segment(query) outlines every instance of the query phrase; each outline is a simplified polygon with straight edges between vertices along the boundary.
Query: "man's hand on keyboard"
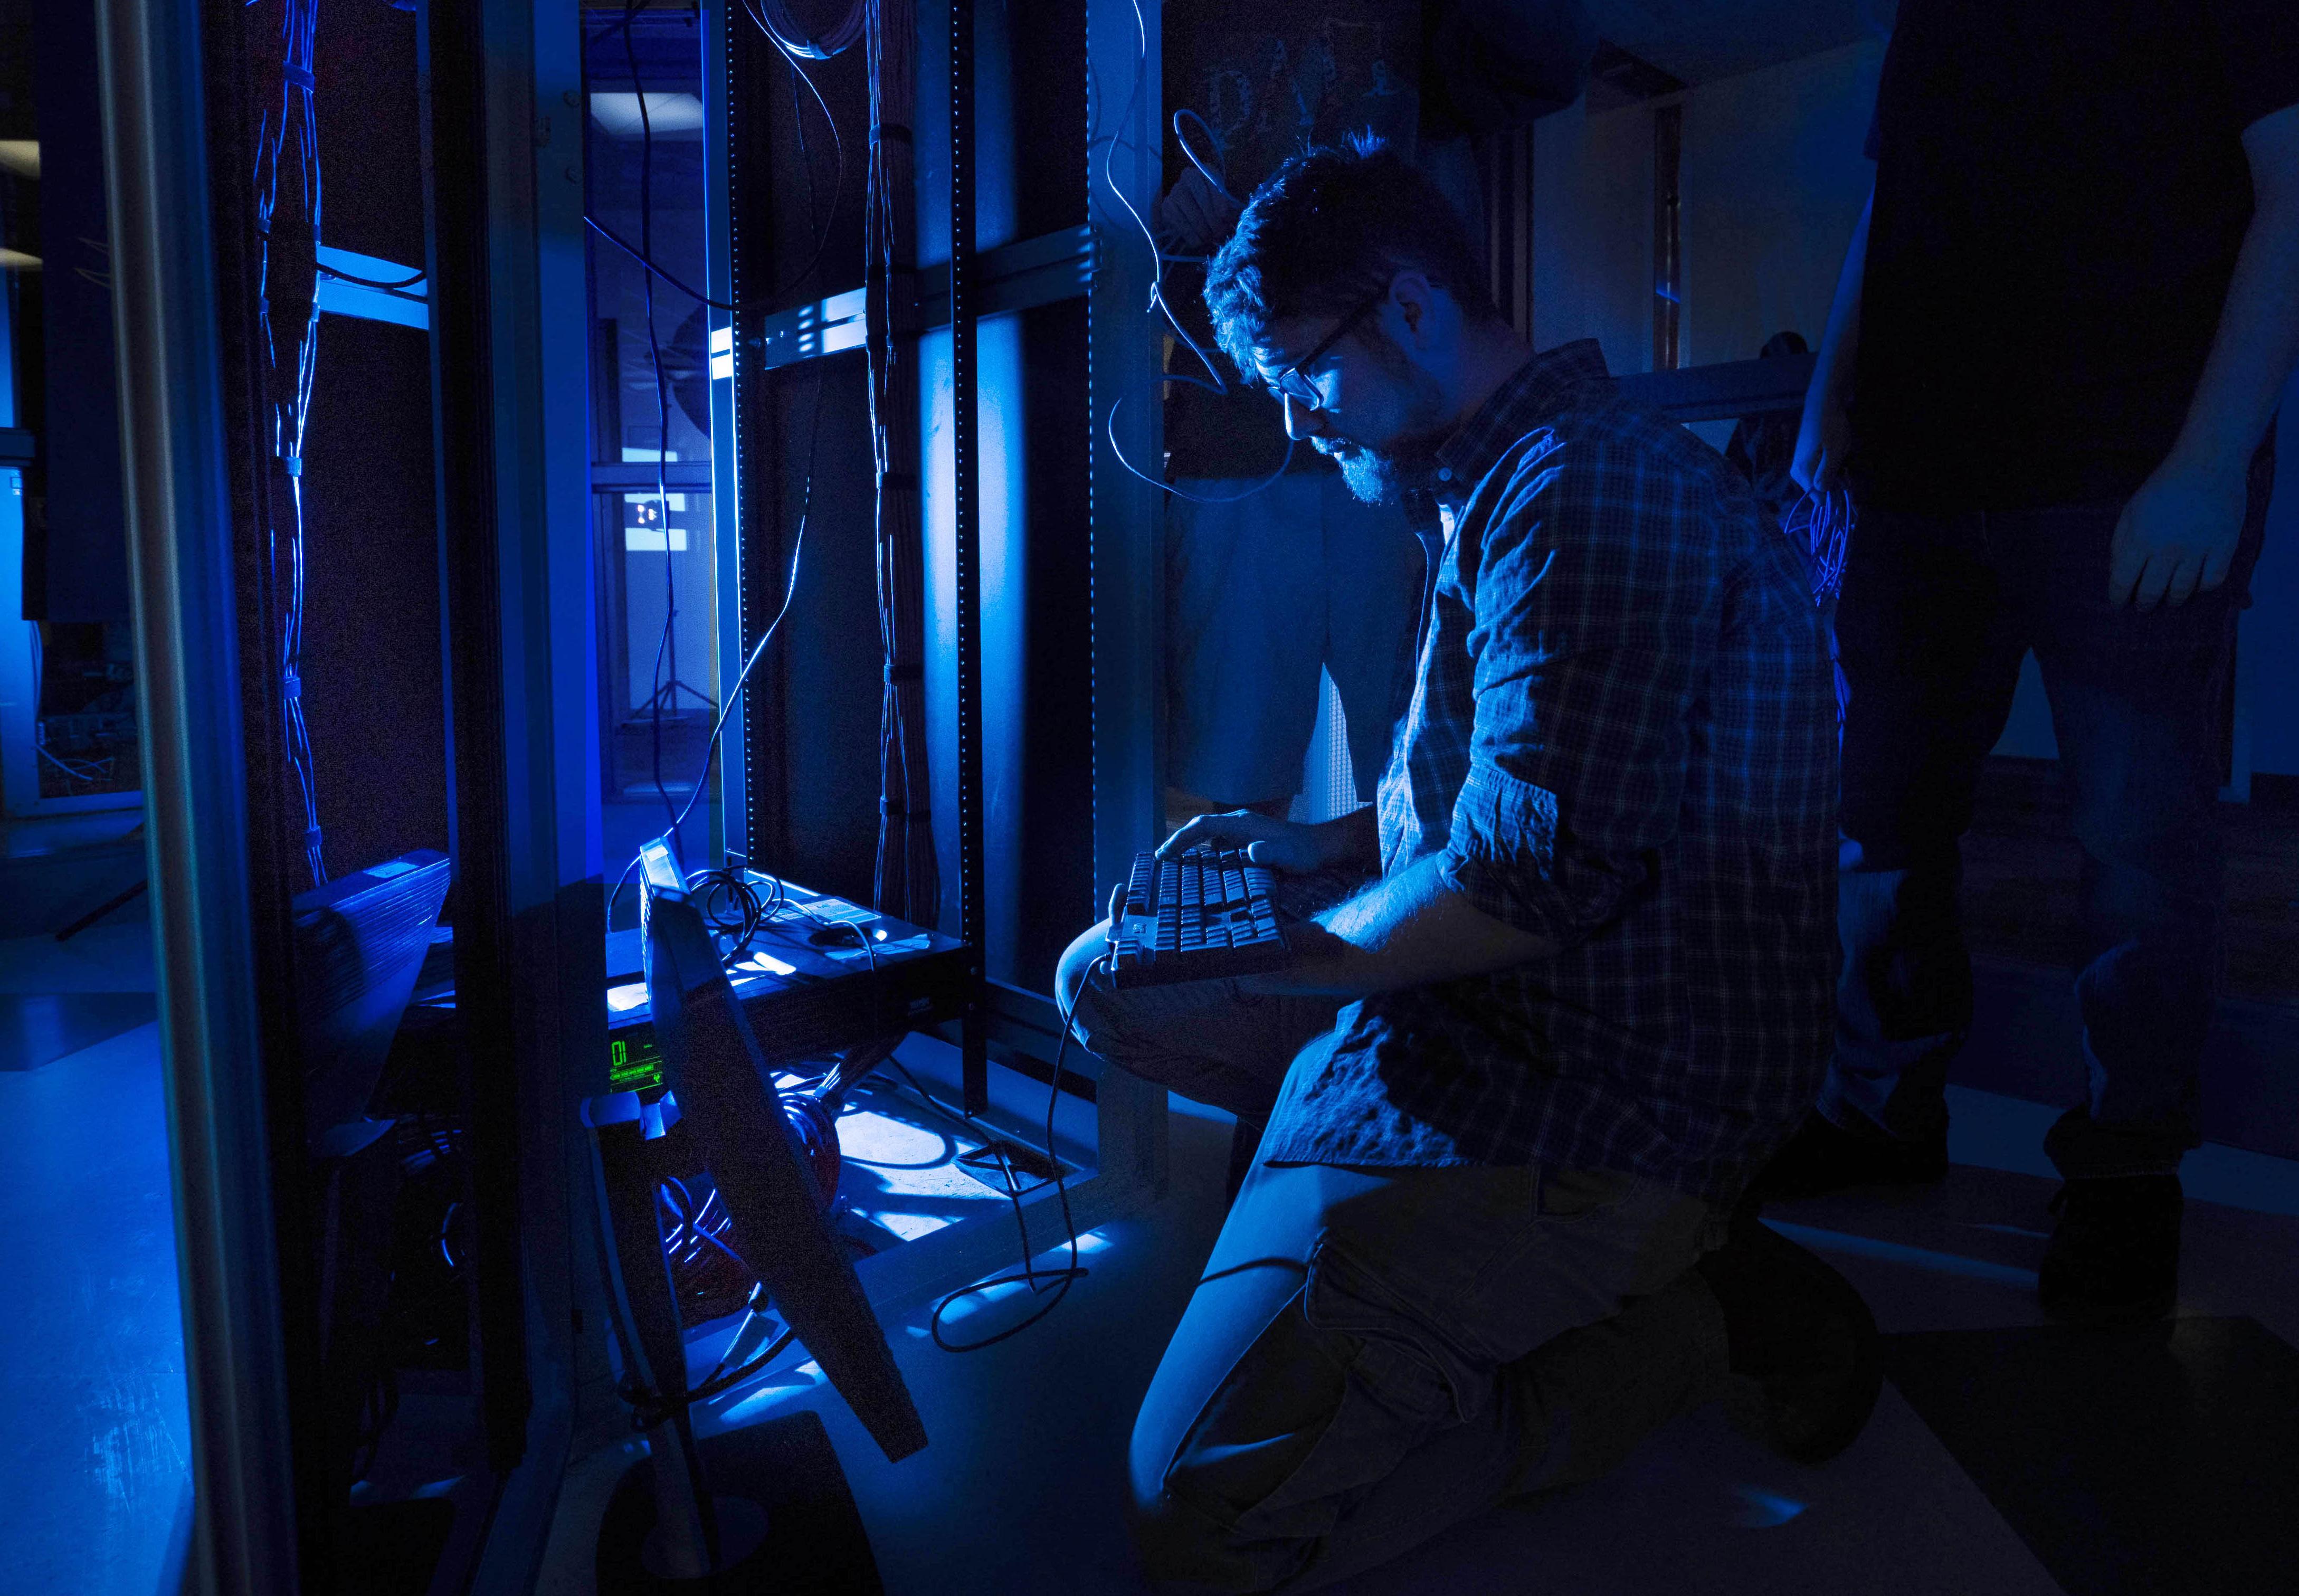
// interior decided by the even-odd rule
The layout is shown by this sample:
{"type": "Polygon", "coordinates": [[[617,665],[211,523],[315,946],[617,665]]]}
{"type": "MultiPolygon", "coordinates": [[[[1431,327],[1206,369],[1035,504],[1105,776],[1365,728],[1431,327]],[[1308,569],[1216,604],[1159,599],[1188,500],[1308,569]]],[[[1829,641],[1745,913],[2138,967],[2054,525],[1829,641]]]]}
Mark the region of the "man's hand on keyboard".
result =
{"type": "Polygon", "coordinates": [[[1325,828],[1272,819],[1249,810],[1199,815],[1179,829],[1157,850],[1158,858],[1167,859],[1193,848],[1243,848],[1252,862],[1286,874],[1307,874],[1340,861],[1328,854],[1333,840],[1325,828]]]}

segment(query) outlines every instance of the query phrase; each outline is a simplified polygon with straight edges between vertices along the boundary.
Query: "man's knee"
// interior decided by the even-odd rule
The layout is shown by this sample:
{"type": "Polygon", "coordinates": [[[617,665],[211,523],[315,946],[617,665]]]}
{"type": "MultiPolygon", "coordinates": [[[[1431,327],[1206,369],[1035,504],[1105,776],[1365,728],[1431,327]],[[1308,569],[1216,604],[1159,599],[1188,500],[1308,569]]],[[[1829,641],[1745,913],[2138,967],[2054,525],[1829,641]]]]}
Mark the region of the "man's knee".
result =
{"type": "Polygon", "coordinates": [[[1075,938],[1065,952],[1058,965],[1055,990],[1063,1012],[1075,1018],[1082,1032],[1090,1032],[1095,1016],[1093,1010],[1094,987],[1090,979],[1096,963],[1107,950],[1108,921],[1102,921],[1075,938]]]}
{"type": "Polygon", "coordinates": [[[1274,1590],[1289,1577],[1311,1548],[1307,1542],[1256,1541],[1171,1490],[1163,1479],[1134,1477],[1127,1501],[1127,1522],[1143,1574],[1156,1591],[1176,1593],[1224,1592],[1250,1593],[1274,1590]]]}
{"type": "Polygon", "coordinates": [[[1311,1326],[1296,1299],[1269,1317],[1261,1274],[1291,1277],[1291,1268],[1231,1276],[1222,1284],[1242,1287],[1221,1319],[1196,1326],[1213,1341],[1193,1344],[1186,1320],[1136,1418],[1128,1453],[1128,1519],[1145,1573],[1177,1590],[1249,1592],[1274,1590],[1297,1573],[1332,1531],[1352,1486],[1382,1475],[1387,1453],[1378,1435],[1359,1435],[1373,1415],[1349,1406],[1349,1342],[1311,1326]],[[1228,1353],[1223,1325],[1257,1325],[1268,1319],[1241,1350],[1228,1353]]]}

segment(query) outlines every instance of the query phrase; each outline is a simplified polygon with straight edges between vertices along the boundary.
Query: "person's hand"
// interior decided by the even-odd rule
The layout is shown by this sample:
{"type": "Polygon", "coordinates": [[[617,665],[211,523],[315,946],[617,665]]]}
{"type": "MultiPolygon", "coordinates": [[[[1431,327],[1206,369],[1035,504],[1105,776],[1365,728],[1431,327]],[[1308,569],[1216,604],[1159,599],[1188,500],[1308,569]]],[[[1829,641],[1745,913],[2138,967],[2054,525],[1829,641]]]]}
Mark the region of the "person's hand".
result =
{"type": "Polygon", "coordinates": [[[1847,486],[1846,463],[1849,450],[1851,431],[1847,411],[1840,400],[1817,393],[1805,409],[1790,468],[1790,475],[1798,487],[1809,491],[1827,492],[1847,486]]]}
{"type": "Polygon", "coordinates": [[[2152,474],[2123,508],[2111,543],[2108,600],[2112,608],[2132,603],[2139,612],[2183,603],[2196,592],[2215,589],[2226,579],[2239,540],[2247,505],[2247,469],[2197,466],[2169,459],[2152,474]]]}
{"type": "Polygon", "coordinates": [[[1217,189],[1193,164],[1186,164],[1183,174],[1158,201],[1156,210],[1157,229],[1161,247],[1176,255],[1211,256],[1228,240],[1242,208],[1217,189]]]}
{"type": "Polygon", "coordinates": [[[1157,850],[1158,858],[1170,858],[1193,848],[1244,849],[1249,861],[1288,874],[1307,874],[1328,864],[1319,828],[1263,816],[1249,810],[1199,815],[1183,826],[1157,850]]]}

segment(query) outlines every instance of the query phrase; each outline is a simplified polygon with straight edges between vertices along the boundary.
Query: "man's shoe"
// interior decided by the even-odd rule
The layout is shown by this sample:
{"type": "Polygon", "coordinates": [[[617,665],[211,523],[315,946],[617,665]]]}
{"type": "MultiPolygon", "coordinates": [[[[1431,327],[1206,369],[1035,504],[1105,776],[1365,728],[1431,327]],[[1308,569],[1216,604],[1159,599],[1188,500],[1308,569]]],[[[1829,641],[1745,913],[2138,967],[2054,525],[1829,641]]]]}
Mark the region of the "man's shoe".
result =
{"type": "Polygon", "coordinates": [[[1785,1145],[1749,1184],[1748,1196],[1764,1201],[1791,1201],[1857,1186],[1921,1185],[1941,1180],[1949,1168],[1945,1127],[1933,1137],[1914,1141],[1844,1131],[1814,1110],[1785,1145]]]}
{"type": "Polygon", "coordinates": [[[1697,1265],[1723,1310],[1731,1373],[1749,1378],[1763,1393],[1763,1437],[1791,1459],[1808,1464],[1821,1463],[1844,1451],[1861,1432],[1874,1407],[1881,1384],[1877,1329],[1871,1310],[1851,1284],[1821,1259],[1764,1225],[1746,1202],[1734,1213],[1727,1245],[1708,1254],[1697,1265]]]}
{"type": "Polygon", "coordinates": [[[2125,1323],[2157,1318],[2170,1311],[2176,1299],[2184,1196],[2177,1174],[2067,1180],[2049,1205],[2060,1219],[2039,1267],[2038,1294],[2043,1309],[2056,1319],[2086,1324],[2125,1323]]]}

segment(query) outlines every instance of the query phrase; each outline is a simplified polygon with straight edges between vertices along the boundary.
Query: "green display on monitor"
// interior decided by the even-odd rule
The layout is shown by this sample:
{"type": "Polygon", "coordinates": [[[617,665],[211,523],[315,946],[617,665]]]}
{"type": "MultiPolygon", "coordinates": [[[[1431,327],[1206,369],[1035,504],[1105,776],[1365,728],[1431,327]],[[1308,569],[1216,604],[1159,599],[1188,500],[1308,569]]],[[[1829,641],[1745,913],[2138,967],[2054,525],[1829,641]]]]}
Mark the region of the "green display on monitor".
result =
{"type": "Polygon", "coordinates": [[[610,1039],[610,1085],[612,1091],[645,1091],[659,1088],[663,1085],[662,1057],[650,1027],[636,1027],[610,1039]]]}

